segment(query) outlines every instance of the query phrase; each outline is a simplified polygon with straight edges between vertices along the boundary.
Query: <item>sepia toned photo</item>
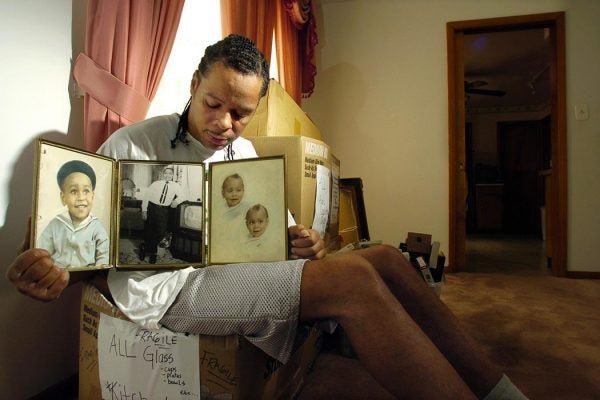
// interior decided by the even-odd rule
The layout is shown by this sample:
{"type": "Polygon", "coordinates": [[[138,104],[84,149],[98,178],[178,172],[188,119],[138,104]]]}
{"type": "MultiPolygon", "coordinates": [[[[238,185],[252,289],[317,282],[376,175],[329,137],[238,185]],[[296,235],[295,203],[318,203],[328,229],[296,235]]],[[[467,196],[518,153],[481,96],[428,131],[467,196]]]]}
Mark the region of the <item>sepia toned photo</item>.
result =
{"type": "Polygon", "coordinates": [[[204,166],[200,164],[135,161],[121,161],[119,166],[118,221],[118,268],[164,268],[185,267],[203,262],[202,228],[204,223],[202,196],[204,184],[204,166]]]}
{"type": "Polygon", "coordinates": [[[209,264],[221,264],[241,262],[263,262],[285,260],[287,256],[287,212],[285,190],[285,158],[281,156],[235,161],[212,163],[209,168],[209,191],[210,195],[209,210],[209,264]]]}
{"type": "Polygon", "coordinates": [[[112,185],[114,173],[114,163],[111,159],[82,151],[56,143],[38,139],[37,147],[35,183],[31,242],[33,247],[48,250],[54,263],[58,266],[72,271],[110,268],[112,256],[112,223],[111,212],[113,204],[112,185]]]}

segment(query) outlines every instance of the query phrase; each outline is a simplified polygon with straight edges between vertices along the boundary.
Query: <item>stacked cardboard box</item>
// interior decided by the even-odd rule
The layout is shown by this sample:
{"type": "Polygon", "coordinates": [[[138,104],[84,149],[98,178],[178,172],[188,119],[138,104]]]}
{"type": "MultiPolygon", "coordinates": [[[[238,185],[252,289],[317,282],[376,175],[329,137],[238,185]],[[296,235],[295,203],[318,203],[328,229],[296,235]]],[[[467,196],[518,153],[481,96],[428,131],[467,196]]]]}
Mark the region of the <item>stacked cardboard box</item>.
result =
{"type": "Polygon", "coordinates": [[[325,228],[321,232],[329,251],[340,249],[340,240],[338,231],[340,160],[333,155],[329,146],[321,140],[321,132],[293,99],[286,92],[277,81],[271,80],[267,95],[262,98],[254,116],[244,131],[244,137],[251,140],[259,156],[263,157],[281,155],[286,155],[286,179],[288,206],[298,224],[314,228],[315,212],[323,219],[327,213],[325,228]],[[317,203],[321,199],[317,195],[318,170],[327,172],[329,177],[329,192],[327,204],[317,203]],[[326,206],[326,210],[321,209],[326,206]]]}
{"type": "Polygon", "coordinates": [[[312,121],[277,81],[272,79],[270,82],[267,94],[261,99],[253,117],[244,130],[244,137],[250,138],[256,136],[303,136],[321,140],[322,138],[319,130],[312,121]]]}
{"type": "MultiPolygon", "coordinates": [[[[200,382],[203,398],[254,399],[289,399],[298,393],[304,383],[304,379],[318,352],[318,330],[310,329],[302,344],[297,348],[288,362],[284,365],[268,356],[256,347],[237,335],[225,336],[199,336],[199,356],[200,382]]],[[[102,398],[99,376],[98,329],[101,314],[124,320],[127,318],[92,285],[85,285],[83,289],[81,308],[80,335],[79,400],[96,400],[102,398]]],[[[159,393],[145,394],[145,398],[162,398],[159,393]]]]}
{"type": "Polygon", "coordinates": [[[273,137],[260,136],[249,138],[253,144],[260,157],[280,155],[286,155],[286,170],[287,202],[288,208],[298,224],[314,228],[315,215],[320,213],[322,217],[327,219],[321,232],[326,242],[327,247],[339,247],[338,231],[339,197],[339,182],[339,172],[336,174],[331,171],[339,171],[339,165],[332,155],[328,145],[319,140],[303,136],[283,136],[273,137]],[[328,193],[326,205],[318,200],[318,180],[325,176],[329,180],[326,184],[328,193]]]}

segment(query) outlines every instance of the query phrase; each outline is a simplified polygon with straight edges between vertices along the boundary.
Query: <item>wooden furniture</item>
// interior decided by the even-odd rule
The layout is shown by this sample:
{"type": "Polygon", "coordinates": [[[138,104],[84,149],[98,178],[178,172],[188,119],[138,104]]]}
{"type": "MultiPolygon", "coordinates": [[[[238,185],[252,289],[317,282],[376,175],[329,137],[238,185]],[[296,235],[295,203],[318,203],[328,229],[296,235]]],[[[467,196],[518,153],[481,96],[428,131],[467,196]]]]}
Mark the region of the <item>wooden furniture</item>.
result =
{"type": "Polygon", "coordinates": [[[121,204],[120,227],[120,236],[124,238],[130,238],[138,236],[141,237],[144,229],[144,221],[142,218],[142,214],[141,210],[142,200],[131,198],[123,198],[121,204]]]}
{"type": "Polygon", "coordinates": [[[341,247],[361,241],[366,241],[370,240],[363,193],[362,178],[341,178],[339,192],[339,233],[341,241],[341,247]]]}
{"type": "Polygon", "coordinates": [[[547,169],[539,172],[539,175],[543,177],[544,193],[544,219],[543,224],[545,244],[545,253],[549,267],[551,266],[552,260],[552,233],[551,216],[554,211],[552,202],[551,193],[552,169],[547,169]]]}
{"type": "Polygon", "coordinates": [[[480,183],[475,185],[476,222],[476,229],[478,232],[501,231],[503,226],[503,197],[504,185],[501,183],[480,183]]]}

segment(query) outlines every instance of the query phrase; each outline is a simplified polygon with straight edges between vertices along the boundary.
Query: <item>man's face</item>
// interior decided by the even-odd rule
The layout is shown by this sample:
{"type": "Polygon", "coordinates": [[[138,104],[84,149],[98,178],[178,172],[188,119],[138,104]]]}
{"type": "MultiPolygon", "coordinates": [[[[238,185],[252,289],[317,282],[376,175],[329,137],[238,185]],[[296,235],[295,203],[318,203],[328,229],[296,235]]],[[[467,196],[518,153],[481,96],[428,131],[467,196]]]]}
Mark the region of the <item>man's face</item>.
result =
{"type": "Polygon", "coordinates": [[[77,225],[83,221],[89,214],[93,205],[94,193],[90,178],[85,174],[79,172],[75,172],[70,174],[65,178],[60,195],[62,204],[66,206],[68,210],[74,225],[77,225]]]}
{"type": "Polygon", "coordinates": [[[163,171],[163,179],[166,181],[173,181],[174,173],[172,169],[168,168],[163,171]]]}
{"type": "Polygon", "coordinates": [[[255,74],[245,75],[225,66],[220,62],[216,62],[211,67],[204,77],[197,71],[192,79],[190,91],[192,96],[188,118],[188,125],[189,133],[207,148],[213,150],[221,150],[240,136],[255,110],[258,104],[263,79],[255,74]]]}
{"type": "Polygon", "coordinates": [[[268,224],[268,218],[263,208],[259,210],[250,212],[246,220],[246,224],[250,234],[253,237],[257,237],[261,236],[264,232],[268,224]]]}
{"type": "Polygon", "coordinates": [[[226,201],[228,207],[232,207],[240,203],[244,195],[244,185],[242,179],[229,177],[226,180],[223,185],[222,194],[226,201]]]}

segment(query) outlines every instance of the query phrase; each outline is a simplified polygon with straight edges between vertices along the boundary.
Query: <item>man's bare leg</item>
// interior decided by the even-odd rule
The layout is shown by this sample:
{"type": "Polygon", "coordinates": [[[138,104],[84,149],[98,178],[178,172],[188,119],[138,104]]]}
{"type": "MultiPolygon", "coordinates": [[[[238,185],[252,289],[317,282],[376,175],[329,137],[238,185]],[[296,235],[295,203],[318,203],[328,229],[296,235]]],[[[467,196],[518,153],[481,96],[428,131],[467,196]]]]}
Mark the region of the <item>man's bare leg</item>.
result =
{"type": "Polygon", "coordinates": [[[304,321],[326,318],[336,319],[345,330],[361,362],[377,381],[391,393],[400,398],[432,398],[467,399],[475,397],[457,372],[406,311],[390,291],[374,266],[364,257],[351,253],[307,262],[304,268],[301,287],[300,319],[304,321]]]}
{"type": "Polygon", "coordinates": [[[452,365],[475,394],[480,398],[488,394],[500,379],[502,375],[501,371],[486,357],[480,347],[471,336],[466,333],[456,317],[425,283],[413,267],[398,250],[390,246],[377,246],[353,252],[367,260],[378,272],[392,292],[412,318],[452,365]]]}

